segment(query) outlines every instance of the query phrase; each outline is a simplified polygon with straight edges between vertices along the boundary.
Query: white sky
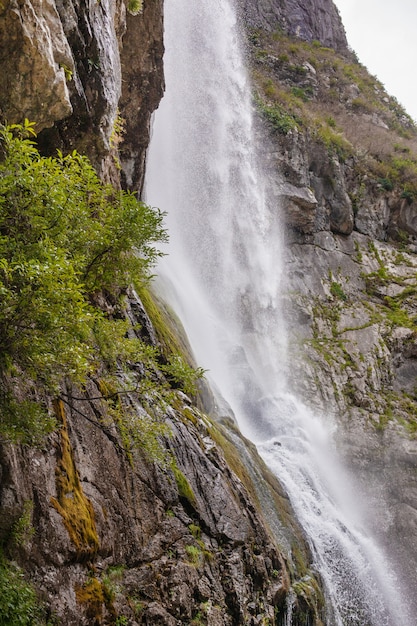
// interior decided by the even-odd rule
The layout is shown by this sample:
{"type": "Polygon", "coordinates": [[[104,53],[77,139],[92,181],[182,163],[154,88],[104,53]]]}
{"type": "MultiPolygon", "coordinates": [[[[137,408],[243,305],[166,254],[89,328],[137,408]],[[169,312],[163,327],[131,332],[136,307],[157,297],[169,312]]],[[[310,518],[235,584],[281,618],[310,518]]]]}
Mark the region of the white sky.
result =
{"type": "Polygon", "coordinates": [[[417,0],[333,0],[340,11],[350,47],[356,52],[360,62],[383,83],[388,93],[396,98],[417,122],[417,0]]]}

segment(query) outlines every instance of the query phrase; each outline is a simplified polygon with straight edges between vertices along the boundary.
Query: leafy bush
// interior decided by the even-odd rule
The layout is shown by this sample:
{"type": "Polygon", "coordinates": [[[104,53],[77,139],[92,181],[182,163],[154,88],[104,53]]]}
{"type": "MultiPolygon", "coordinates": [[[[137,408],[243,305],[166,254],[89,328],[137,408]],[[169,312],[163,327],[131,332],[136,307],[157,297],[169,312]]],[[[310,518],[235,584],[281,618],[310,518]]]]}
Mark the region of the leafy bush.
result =
{"type": "MultiPolygon", "coordinates": [[[[40,155],[33,141],[28,138],[32,124],[0,128],[0,146],[3,156],[0,166],[0,363],[2,419],[1,429],[9,434],[24,413],[22,403],[13,396],[13,376],[33,381],[38,389],[55,393],[65,376],[80,384],[97,368],[97,351],[113,362],[126,347],[126,325],[122,322],[108,319],[100,308],[92,304],[97,293],[105,291],[116,295],[133,281],[146,281],[159,254],[156,244],[166,239],[161,213],[137,200],[134,194],[123,192],[101,183],[87,158],[75,152],[66,156],[58,152],[57,158],[45,158],[40,155]]],[[[37,422],[36,405],[25,399],[29,415],[33,413],[33,422],[37,422]]]]}
{"type": "Polygon", "coordinates": [[[197,392],[197,380],[203,377],[205,371],[201,368],[193,369],[180,355],[173,355],[169,357],[167,364],[161,365],[161,370],[166,374],[174,387],[180,387],[187,395],[195,395],[197,392]]]}
{"type": "Polygon", "coordinates": [[[261,104],[260,107],[262,115],[272,126],[278,133],[286,135],[292,130],[297,128],[297,123],[294,117],[289,113],[284,110],[285,109],[277,104],[271,106],[261,104]]]}
{"type": "Polygon", "coordinates": [[[18,566],[6,560],[0,552],[0,609],[1,623],[10,626],[40,626],[47,623],[33,587],[24,579],[23,573],[18,566]]]}

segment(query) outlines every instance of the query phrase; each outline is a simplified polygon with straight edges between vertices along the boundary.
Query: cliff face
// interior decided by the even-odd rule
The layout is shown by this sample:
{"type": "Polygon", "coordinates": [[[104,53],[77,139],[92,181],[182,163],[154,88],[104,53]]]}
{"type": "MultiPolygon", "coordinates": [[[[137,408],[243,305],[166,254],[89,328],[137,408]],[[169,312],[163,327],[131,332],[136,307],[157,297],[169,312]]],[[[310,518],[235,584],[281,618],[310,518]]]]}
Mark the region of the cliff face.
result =
{"type": "Polygon", "coordinates": [[[132,624],[153,624],[180,625],[204,616],[204,623],[220,625],[254,623],[258,614],[274,619],[274,615],[285,612],[285,600],[290,584],[286,564],[273,542],[240,480],[230,471],[221,452],[209,435],[208,426],[195,410],[186,403],[180,409],[167,414],[165,423],[171,432],[167,445],[176,460],[175,468],[149,463],[139,453],[129,462],[116,429],[103,426],[109,418],[102,402],[87,400],[101,395],[92,383],[85,397],[71,398],[78,393],[67,388],[57,408],[62,428],[46,442],[47,451],[2,447],[1,459],[2,540],[11,536],[13,527],[23,514],[28,503],[33,503],[29,518],[36,532],[12,548],[13,556],[30,571],[31,578],[51,614],[62,624],[107,624],[123,617],[132,624]]]}
{"type": "MultiPolygon", "coordinates": [[[[298,571],[304,576],[303,593],[293,606],[294,620],[312,619],[315,624],[322,602],[317,584],[306,568],[309,556],[295,522],[291,523],[291,509],[277,482],[271,477],[251,445],[201,414],[183,393],[176,393],[175,408],[166,406],[158,421],[164,428],[158,453],[146,444],[150,432],[145,427],[148,410],[134,390],[122,401],[133,407],[138,423],[139,445],[127,452],[125,435],[112,416],[115,405],[104,398],[102,382],[91,380],[83,393],[67,384],[53,406],[61,428],[44,441],[42,449],[3,444],[0,449],[0,539],[4,552],[22,566],[46,608],[45,617],[68,625],[121,623],[178,625],[203,623],[215,626],[283,622],[287,611],[287,596],[298,571]],[[259,503],[260,495],[269,502],[267,527],[259,503]],[[238,445],[256,485],[234,447],[238,445]],[[297,556],[293,562],[292,549],[297,556]]],[[[127,314],[134,327],[148,328],[152,336],[152,327],[135,292],[131,293],[127,314]]],[[[130,384],[136,385],[131,371],[130,384]]]]}
{"type": "Polygon", "coordinates": [[[145,4],[142,14],[133,15],[128,12],[124,1],[88,3],[78,0],[69,3],[53,2],[26,2],[22,8],[16,1],[2,4],[0,56],[2,67],[8,68],[1,77],[0,113],[9,124],[19,122],[26,118],[36,122],[39,144],[44,153],[55,154],[56,148],[66,151],[76,149],[90,158],[103,177],[117,184],[120,174],[119,158],[124,162],[124,183],[134,190],[141,188],[144,169],[144,157],[149,137],[150,116],[158,104],[163,92],[162,58],[163,50],[162,0],[145,4]],[[125,135],[122,157],[118,156],[118,146],[125,135]]]}
{"type": "Polygon", "coordinates": [[[239,0],[245,21],[250,28],[259,28],[271,31],[280,29],[284,32],[310,42],[316,40],[329,47],[342,52],[346,52],[348,48],[346,37],[339,13],[332,0],[260,0],[256,3],[249,0],[239,0]]]}
{"type": "Polygon", "coordinates": [[[416,533],[417,495],[415,479],[416,455],[416,349],[415,318],[417,310],[415,222],[417,214],[417,130],[410,117],[373,77],[349,54],[341,55],[314,42],[302,42],[283,33],[271,35],[265,28],[250,32],[254,81],[257,87],[258,107],[263,129],[269,128],[266,164],[276,200],[277,211],[281,211],[286,225],[287,249],[285,255],[286,284],[285,309],[291,337],[290,377],[293,386],[312,408],[331,416],[338,425],[337,441],[348,465],[354,470],[363,489],[363,497],[373,514],[375,534],[388,546],[388,551],[397,562],[410,591],[415,583],[416,533]]]}

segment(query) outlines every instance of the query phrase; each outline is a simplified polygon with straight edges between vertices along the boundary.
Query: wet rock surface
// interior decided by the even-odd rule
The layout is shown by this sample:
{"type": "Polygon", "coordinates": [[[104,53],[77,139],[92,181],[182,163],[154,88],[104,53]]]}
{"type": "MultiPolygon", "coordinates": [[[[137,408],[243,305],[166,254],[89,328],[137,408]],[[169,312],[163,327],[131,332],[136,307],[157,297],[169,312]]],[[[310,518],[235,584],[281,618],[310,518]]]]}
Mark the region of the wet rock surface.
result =
{"type": "MultiPolygon", "coordinates": [[[[2,542],[10,534],[12,526],[22,514],[26,502],[33,503],[31,519],[35,532],[28,542],[16,549],[15,559],[25,564],[31,579],[61,624],[110,623],[116,614],[128,618],[132,624],[183,624],[202,614],[208,624],[255,624],[255,615],[285,614],[285,600],[290,583],[287,564],[241,482],[229,469],[221,451],[210,438],[203,420],[190,407],[185,407],[195,424],[171,410],[165,419],[173,435],[166,442],[188,487],[185,491],[170,466],[160,467],[136,454],[132,463],[128,461],[116,429],[102,426],[106,419],[99,401],[88,401],[88,396],[97,397],[98,389],[91,385],[87,395],[74,401],[75,390],[67,389],[66,402],[60,409],[65,418],[60,431],[51,436],[46,445],[48,451],[22,449],[6,445],[1,447],[0,527],[2,542]],[[69,452],[80,482],[64,495],[72,502],[82,493],[86,506],[77,509],[75,518],[67,517],[55,503],[58,497],[63,440],[68,440],[69,452]],[[82,521],[80,535],[75,532],[82,521]]],[[[65,471],[71,473],[66,460],[65,471]]]]}

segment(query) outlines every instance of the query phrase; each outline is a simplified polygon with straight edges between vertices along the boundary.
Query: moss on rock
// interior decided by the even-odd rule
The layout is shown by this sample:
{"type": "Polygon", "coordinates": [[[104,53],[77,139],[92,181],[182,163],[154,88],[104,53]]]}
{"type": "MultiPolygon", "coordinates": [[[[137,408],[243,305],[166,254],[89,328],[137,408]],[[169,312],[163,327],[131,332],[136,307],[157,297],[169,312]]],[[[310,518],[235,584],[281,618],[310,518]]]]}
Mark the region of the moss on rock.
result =
{"type": "Polygon", "coordinates": [[[56,480],[57,498],[51,498],[51,503],[62,517],[65,526],[72,542],[76,548],[79,556],[90,558],[98,551],[99,541],[96,528],[94,510],[90,500],[84,494],[74,459],[68,432],[66,416],[62,401],[56,401],[55,408],[58,419],[62,422],[61,433],[61,439],[59,449],[59,458],[56,468],[56,480]]]}

